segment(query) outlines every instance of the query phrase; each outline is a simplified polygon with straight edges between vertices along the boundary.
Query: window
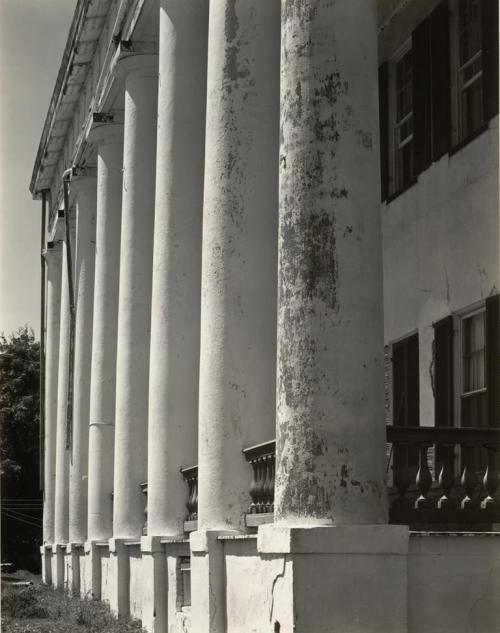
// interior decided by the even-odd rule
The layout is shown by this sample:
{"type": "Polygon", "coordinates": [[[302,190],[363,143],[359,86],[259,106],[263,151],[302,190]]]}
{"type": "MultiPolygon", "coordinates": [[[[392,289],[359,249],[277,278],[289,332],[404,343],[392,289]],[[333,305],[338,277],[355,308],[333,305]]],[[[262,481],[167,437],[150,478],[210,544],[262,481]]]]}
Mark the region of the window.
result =
{"type": "Polygon", "coordinates": [[[458,43],[457,94],[459,141],[463,140],[473,135],[483,125],[482,76],[481,7],[481,0],[460,0],[458,10],[458,23],[457,27],[458,43]]]}
{"type": "Polygon", "coordinates": [[[181,608],[191,606],[191,560],[189,556],[181,556],[179,562],[179,568],[181,584],[180,588],[181,594],[181,608]]]}
{"type": "MultiPolygon", "coordinates": [[[[394,426],[419,426],[419,352],[418,333],[392,344],[392,409],[394,426]]],[[[419,457],[417,447],[413,446],[407,450],[407,465],[412,469],[417,469],[419,457]]],[[[396,471],[400,466],[401,460],[405,458],[404,448],[400,448],[394,451],[393,462],[393,467],[396,471]]]]}
{"type": "Polygon", "coordinates": [[[395,183],[396,191],[403,189],[412,181],[413,173],[413,61],[411,49],[395,64],[395,92],[396,96],[394,130],[395,183]]]}
{"type": "Polygon", "coordinates": [[[498,0],[441,0],[427,16],[414,26],[410,39],[379,68],[380,153],[381,167],[381,197],[383,201],[403,191],[434,161],[438,161],[455,146],[459,147],[480,132],[488,121],[498,114],[498,0]]]}
{"type": "Polygon", "coordinates": [[[392,406],[393,416],[393,425],[398,426],[419,426],[419,361],[418,334],[415,334],[393,344],[392,349],[392,370],[393,402],[392,406]]]}
{"type": "Polygon", "coordinates": [[[486,348],[485,325],[485,311],[483,310],[477,313],[462,319],[461,363],[462,375],[461,398],[461,426],[487,427],[487,395],[486,372],[486,348]]]}

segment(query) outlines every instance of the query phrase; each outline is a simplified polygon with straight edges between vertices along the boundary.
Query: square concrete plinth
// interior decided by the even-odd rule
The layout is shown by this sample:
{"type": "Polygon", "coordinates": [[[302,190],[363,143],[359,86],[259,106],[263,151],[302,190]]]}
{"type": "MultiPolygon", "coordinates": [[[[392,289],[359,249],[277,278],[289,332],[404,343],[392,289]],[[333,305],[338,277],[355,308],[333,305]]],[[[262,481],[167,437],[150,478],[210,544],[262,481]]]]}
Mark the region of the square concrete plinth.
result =
{"type": "Polygon", "coordinates": [[[259,527],[257,547],[260,555],[283,554],[288,565],[284,565],[282,577],[275,579],[272,589],[276,599],[273,605],[273,629],[282,633],[330,633],[335,630],[344,633],[405,633],[407,629],[407,562],[409,531],[406,526],[381,525],[292,527],[270,524],[259,527]],[[281,583],[293,585],[292,600],[281,600],[279,587],[281,583]]]}

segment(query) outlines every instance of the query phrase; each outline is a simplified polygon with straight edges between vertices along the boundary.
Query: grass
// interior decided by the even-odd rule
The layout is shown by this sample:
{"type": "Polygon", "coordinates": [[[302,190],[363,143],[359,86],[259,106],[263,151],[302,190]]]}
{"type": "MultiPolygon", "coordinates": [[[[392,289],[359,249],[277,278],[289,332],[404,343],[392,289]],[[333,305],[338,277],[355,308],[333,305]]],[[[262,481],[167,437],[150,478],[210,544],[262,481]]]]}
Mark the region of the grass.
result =
{"type": "Polygon", "coordinates": [[[118,619],[110,613],[108,606],[103,602],[71,597],[64,592],[42,585],[39,581],[27,587],[14,586],[8,582],[2,582],[2,633],[143,633],[140,622],[123,619],[118,619]]]}

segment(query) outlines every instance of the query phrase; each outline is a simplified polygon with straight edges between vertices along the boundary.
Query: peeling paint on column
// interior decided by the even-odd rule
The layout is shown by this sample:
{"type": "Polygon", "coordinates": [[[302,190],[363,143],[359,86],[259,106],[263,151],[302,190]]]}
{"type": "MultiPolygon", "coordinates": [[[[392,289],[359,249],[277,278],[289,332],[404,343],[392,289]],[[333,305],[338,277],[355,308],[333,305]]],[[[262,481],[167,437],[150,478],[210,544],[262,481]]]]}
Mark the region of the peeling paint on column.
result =
{"type": "Polygon", "coordinates": [[[381,302],[381,247],[378,211],[378,151],[373,142],[377,123],[374,79],[376,70],[363,48],[369,45],[376,49],[374,4],[366,0],[347,3],[333,0],[286,0],[282,5],[279,268],[278,281],[278,365],[276,519],[305,518],[341,523],[385,521],[385,504],[380,499],[379,478],[383,483],[383,465],[376,452],[382,437],[371,417],[368,402],[383,416],[383,387],[379,407],[376,395],[380,367],[376,350],[383,347],[381,302]],[[356,308],[359,292],[368,296],[356,308]],[[361,437],[355,438],[358,414],[361,437]],[[362,320],[359,313],[367,306],[369,311],[362,320]],[[364,344],[371,327],[374,335],[364,344]]]}

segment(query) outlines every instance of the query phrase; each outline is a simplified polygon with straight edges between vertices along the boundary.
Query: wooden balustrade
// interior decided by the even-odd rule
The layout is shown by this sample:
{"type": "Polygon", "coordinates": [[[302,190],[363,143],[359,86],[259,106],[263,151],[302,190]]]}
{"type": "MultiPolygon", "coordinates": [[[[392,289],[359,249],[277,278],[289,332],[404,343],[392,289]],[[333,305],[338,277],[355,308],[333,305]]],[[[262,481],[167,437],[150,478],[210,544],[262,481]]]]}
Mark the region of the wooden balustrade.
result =
{"type": "Polygon", "coordinates": [[[148,488],[148,484],[149,483],[145,482],[140,484],[141,491],[145,497],[144,518],[143,530],[142,531],[143,535],[147,535],[148,523],[148,505],[147,500],[148,488]]]}
{"type": "Polygon", "coordinates": [[[198,465],[181,469],[182,475],[188,486],[188,492],[186,504],[187,511],[186,520],[184,523],[184,531],[189,532],[197,529],[198,494],[198,465]]]}
{"type": "Polygon", "coordinates": [[[247,520],[247,526],[254,527],[265,522],[269,522],[273,521],[274,505],[275,456],[275,441],[273,440],[243,450],[245,457],[252,467],[252,479],[250,484],[249,493],[252,501],[248,509],[247,520]]]}
{"type": "MultiPolygon", "coordinates": [[[[398,427],[387,425],[388,465],[392,470],[392,480],[389,484],[390,523],[409,525],[414,530],[450,530],[491,531],[500,523],[499,477],[500,453],[500,428],[398,427]]],[[[275,454],[275,440],[243,449],[244,456],[253,470],[249,490],[251,501],[246,517],[246,523],[249,528],[273,521],[274,504],[275,454]]],[[[188,486],[187,507],[185,531],[196,530],[198,494],[198,466],[180,470],[188,486]]]]}
{"type": "Polygon", "coordinates": [[[499,486],[498,468],[500,463],[500,428],[396,427],[387,425],[387,440],[392,443],[392,485],[389,489],[391,523],[406,524],[415,529],[455,530],[470,530],[481,531],[494,529],[494,524],[500,523],[500,501],[495,497],[499,486]],[[412,466],[409,462],[408,455],[418,450],[418,465],[412,466]],[[433,449],[434,457],[429,459],[429,449],[433,449]]]}

